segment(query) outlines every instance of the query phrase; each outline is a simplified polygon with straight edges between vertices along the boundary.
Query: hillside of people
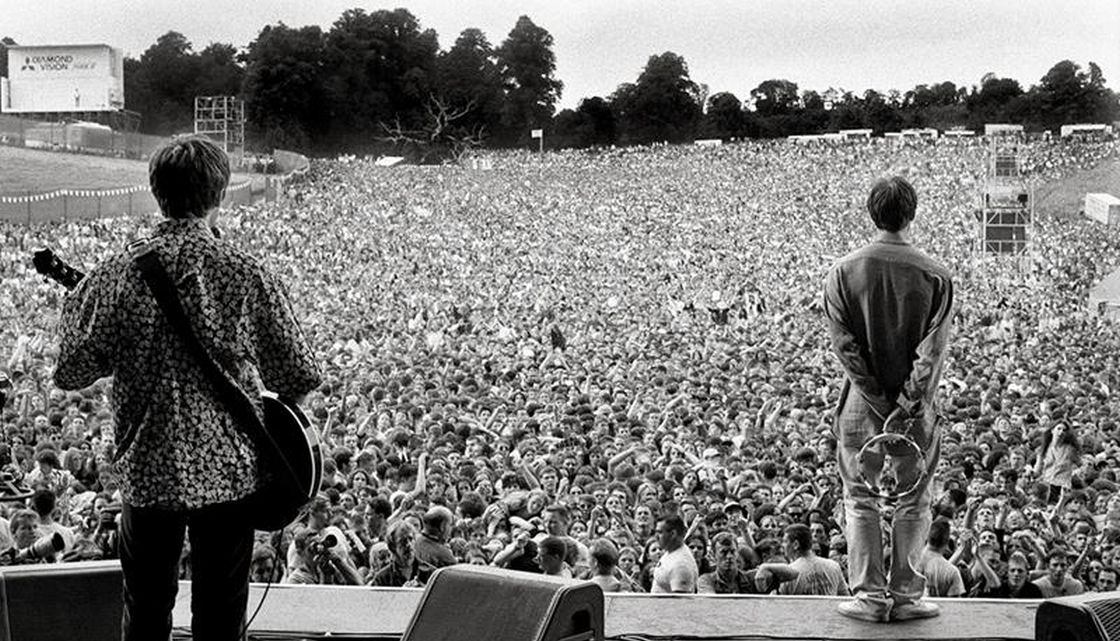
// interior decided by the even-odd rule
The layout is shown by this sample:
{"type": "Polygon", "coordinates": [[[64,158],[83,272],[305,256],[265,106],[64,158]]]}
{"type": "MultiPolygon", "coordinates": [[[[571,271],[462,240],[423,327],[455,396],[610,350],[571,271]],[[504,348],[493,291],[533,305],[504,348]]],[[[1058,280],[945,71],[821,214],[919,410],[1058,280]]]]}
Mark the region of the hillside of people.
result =
{"type": "MultiPolygon", "coordinates": [[[[548,153],[501,152],[488,155],[488,171],[457,166],[382,168],[366,157],[313,161],[309,174],[288,184],[284,200],[221,212],[222,238],[257,256],[283,280],[324,370],[325,383],[303,402],[326,443],[326,479],[306,518],[282,532],[260,536],[253,558],[253,580],[418,587],[440,564],[478,563],[599,580],[611,589],[649,591],[661,549],[657,523],[668,512],[681,515],[705,592],[807,593],[792,572],[788,542],[805,538],[813,554],[845,564],[846,550],[832,420],[844,375],[832,353],[821,305],[822,282],[831,264],[875,235],[864,202],[876,178],[901,174],[920,195],[913,242],[953,271],[958,312],[940,392],[941,460],[934,479],[936,516],[926,553],[944,558],[957,574],[929,584],[930,596],[1010,596],[1028,580],[1069,591],[1116,589],[1120,562],[1120,495],[1115,472],[1120,455],[1120,326],[1087,308],[1088,289],[1120,265],[1120,232],[1065,211],[1038,216],[1029,261],[979,255],[977,213],[990,150],[982,139],[893,142],[875,139],[859,144],[796,145],[783,141],[753,141],[715,147],[661,146],[548,153]],[[1073,463],[1051,496],[1046,450],[1056,440],[1071,446],[1073,463]]],[[[1,420],[0,464],[9,482],[36,490],[28,502],[0,502],[11,531],[0,531],[1,563],[115,558],[119,505],[112,461],[114,439],[107,381],[75,393],[51,385],[63,288],[33,272],[29,252],[45,245],[86,271],[152,229],[153,216],[0,228],[0,369],[11,381],[1,420]],[[38,549],[56,533],[64,538],[62,549],[38,549]]],[[[1027,181],[1042,186],[1120,158],[1120,142],[1024,142],[1027,181]]]]}

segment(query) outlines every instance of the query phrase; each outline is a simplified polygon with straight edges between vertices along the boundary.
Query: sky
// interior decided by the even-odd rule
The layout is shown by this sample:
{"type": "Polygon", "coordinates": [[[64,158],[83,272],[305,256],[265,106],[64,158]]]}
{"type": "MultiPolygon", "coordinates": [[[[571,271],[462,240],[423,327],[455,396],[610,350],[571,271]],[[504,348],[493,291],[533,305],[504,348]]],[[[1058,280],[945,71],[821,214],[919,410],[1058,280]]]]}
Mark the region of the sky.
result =
{"type": "Polygon", "coordinates": [[[409,9],[425,28],[435,29],[445,50],[465,27],[480,27],[497,47],[523,14],[554,35],[558,78],[565,84],[559,107],[575,107],[582,98],[608,95],[621,83],[635,81],[650,56],[672,50],[686,59],[692,80],[708,85],[710,95],[729,90],[744,100],[764,79],[790,79],[802,89],[901,90],[948,80],[963,86],[976,85],[987,71],[1018,80],[1026,88],[1038,81],[1054,63],[1068,58],[1085,68],[1091,60],[1100,66],[1110,87],[1120,91],[1120,0],[1103,0],[623,0],[398,0],[389,2],[346,0],[91,0],[0,0],[0,37],[9,36],[21,44],[110,44],[136,58],[169,29],[183,33],[198,51],[215,41],[246,47],[265,25],[281,22],[293,27],[315,24],[327,29],[346,9],[409,9]]]}

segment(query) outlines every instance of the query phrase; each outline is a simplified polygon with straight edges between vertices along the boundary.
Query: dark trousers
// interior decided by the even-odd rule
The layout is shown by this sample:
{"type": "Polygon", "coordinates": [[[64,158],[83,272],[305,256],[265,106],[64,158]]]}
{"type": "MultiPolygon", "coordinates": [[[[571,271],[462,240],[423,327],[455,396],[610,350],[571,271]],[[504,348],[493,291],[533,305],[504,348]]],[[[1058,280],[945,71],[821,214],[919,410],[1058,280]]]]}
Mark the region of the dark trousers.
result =
{"type": "Polygon", "coordinates": [[[253,529],[245,522],[244,511],[237,503],[228,503],[187,511],[172,511],[156,508],[123,506],[120,542],[124,608],[122,635],[123,641],[161,641],[171,638],[172,614],[178,589],[179,568],[185,533],[189,529],[192,590],[192,638],[196,641],[234,641],[242,639],[248,594],[248,578],[253,542],[253,529]]]}

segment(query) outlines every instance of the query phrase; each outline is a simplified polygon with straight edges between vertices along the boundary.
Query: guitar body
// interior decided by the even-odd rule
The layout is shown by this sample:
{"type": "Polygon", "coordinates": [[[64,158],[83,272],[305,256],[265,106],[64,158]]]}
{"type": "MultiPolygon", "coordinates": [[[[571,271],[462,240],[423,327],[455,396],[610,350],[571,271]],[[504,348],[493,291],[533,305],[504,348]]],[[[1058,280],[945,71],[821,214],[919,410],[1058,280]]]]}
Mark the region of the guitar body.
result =
{"type": "Polygon", "coordinates": [[[323,476],[323,463],[322,446],[317,432],[302,409],[271,392],[265,392],[262,396],[264,412],[264,425],[275,445],[275,451],[283,452],[292,473],[287,475],[284,464],[277,460],[271,447],[258,447],[261,467],[265,470],[261,487],[249,500],[250,519],[255,529],[269,531],[281,529],[296,519],[302,509],[319,491],[323,476]]]}
{"type": "MultiPolygon", "coordinates": [[[[305,505],[318,493],[323,477],[323,452],[318,434],[301,408],[274,393],[265,391],[262,395],[264,415],[263,435],[258,421],[252,421],[254,426],[242,427],[257,446],[259,462],[258,467],[262,482],[257,491],[245,500],[245,510],[254,529],[270,531],[281,529],[296,519],[305,505]]],[[[70,289],[75,288],[85,275],[60,260],[49,248],[35,252],[33,262],[37,271],[70,289]]]]}

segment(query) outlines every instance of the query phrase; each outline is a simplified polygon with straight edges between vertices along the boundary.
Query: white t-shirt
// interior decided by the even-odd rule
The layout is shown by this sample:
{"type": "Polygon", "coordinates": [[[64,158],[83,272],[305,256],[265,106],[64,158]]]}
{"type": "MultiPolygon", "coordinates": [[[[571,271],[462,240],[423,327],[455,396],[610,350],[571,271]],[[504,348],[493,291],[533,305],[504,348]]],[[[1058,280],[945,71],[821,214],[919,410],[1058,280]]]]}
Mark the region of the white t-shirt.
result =
{"type": "Polygon", "coordinates": [[[690,549],[683,545],[673,551],[663,554],[654,570],[651,593],[670,593],[674,592],[695,593],[699,574],[697,565],[690,549]]]}
{"type": "Polygon", "coordinates": [[[845,596],[850,594],[850,590],[844,576],[841,566],[834,560],[814,556],[795,559],[790,565],[799,572],[798,579],[781,584],[778,594],[793,595],[845,596]]]}
{"type": "Polygon", "coordinates": [[[948,561],[939,553],[927,549],[923,551],[918,572],[926,578],[926,595],[934,597],[958,597],[963,595],[965,591],[963,581],[959,569],[948,561]]]}

